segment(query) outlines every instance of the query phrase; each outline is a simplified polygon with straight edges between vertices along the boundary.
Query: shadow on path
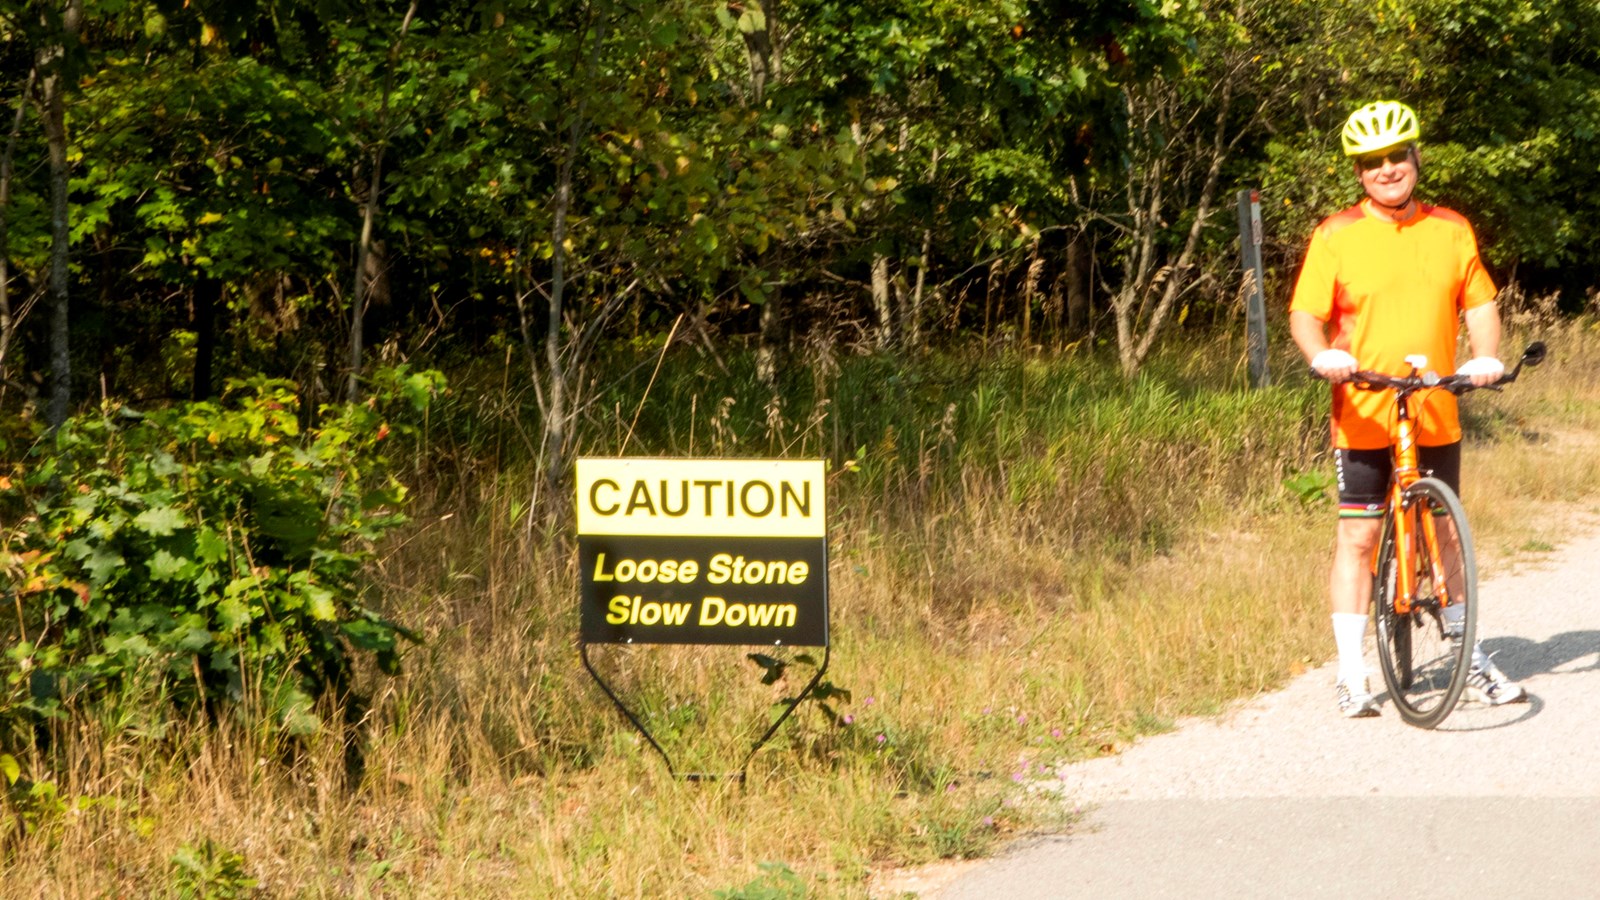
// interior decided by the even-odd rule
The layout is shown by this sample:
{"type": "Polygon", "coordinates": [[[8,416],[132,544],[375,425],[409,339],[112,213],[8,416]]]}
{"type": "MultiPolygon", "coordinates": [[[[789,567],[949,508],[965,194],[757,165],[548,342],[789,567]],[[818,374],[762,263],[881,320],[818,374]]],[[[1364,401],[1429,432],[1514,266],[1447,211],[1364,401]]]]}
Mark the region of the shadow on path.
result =
{"type": "Polygon", "coordinates": [[[1600,630],[1569,631],[1541,641],[1533,641],[1522,637],[1506,636],[1485,639],[1480,642],[1487,653],[1492,655],[1497,666],[1514,680],[1521,681],[1538,675],[1600,670],[1600,630]],[[1584,665],[1573,667],[1573,663],[1581,661],[1590,656],[1584,665]]]}
{"type": "MultiPolygon", "coordinates": [[[[1481,642],[1484,650],[1492,655],[1496,664],[1513,680],[1522,681],[1541,675],[1558,675],[1600,670],[1600,631],[1587,630],[1562,633],[1540,642],[1513,636],[1486,639],[1481,642]]],[[[1468,732],[1493,730],[1521,724],[1541,714],[1546,706],[1546,702],[1530,690],[1526,702],[1489,707],[1467,701],[1440,726],[1441,731],[1468,732]]]]}

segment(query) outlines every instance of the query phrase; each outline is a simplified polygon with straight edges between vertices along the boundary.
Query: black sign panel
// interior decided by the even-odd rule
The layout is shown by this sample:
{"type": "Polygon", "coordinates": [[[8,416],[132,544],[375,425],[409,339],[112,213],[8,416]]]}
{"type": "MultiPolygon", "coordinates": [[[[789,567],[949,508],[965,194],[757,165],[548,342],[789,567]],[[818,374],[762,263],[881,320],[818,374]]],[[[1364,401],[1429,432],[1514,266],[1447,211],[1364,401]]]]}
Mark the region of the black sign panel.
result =
{"type": "Polygon", "coordinates": [[[581,640],[592,643],[755,644],[822,646],[828,645],[827,562],[825,538],[783,537],[580,535],[581,597],[581,640]]]}

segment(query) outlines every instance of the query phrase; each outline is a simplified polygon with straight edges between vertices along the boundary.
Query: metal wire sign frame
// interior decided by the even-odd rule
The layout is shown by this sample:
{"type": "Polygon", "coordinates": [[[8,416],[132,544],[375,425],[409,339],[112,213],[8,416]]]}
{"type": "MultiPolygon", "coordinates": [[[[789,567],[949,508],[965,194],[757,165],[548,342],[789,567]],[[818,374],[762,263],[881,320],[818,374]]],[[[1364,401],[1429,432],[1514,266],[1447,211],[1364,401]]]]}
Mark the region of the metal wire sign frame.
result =
{"type": "Polygon", "coordinates": [[[749,762],[822,678],[830,661],[824,460],[778,460],[583,458],[576,462],[576,511],[581,597],[579,656],[591,677],[676,774],[671,757],[590,662],[590,644],[678,644],[824,647],[823,660],[810,682],[790,700],[764,734],[754,742],[736,774],[741,779],[749,762]]]}

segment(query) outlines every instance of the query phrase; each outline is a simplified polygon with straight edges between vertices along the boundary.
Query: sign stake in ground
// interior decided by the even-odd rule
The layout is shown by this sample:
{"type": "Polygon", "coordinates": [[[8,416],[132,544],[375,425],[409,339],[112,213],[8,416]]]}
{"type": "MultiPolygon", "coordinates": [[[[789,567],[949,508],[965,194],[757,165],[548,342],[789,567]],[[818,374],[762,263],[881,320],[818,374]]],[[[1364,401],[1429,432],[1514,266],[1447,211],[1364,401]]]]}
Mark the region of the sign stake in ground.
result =
{"type": "MultiPolygon", "coordinates": [[[[781,714],[752,746],[736,774],[741,780],[750,760],[820,682],[829,660],[825,466],[822,460],[602,459],[577,460],[576,500],[581,602],[579,654],[588,673],[677,775],[670,756],[594,667],[587,651],[591,644],[670,644],[825,647],[824,659],[806,688],[787,701],[781,714]]],[[[716,776],[687,774],[691,781],[716,776]]]]}
{"type": "Polygon", "coordinates": [[[1246,304],[1248,367],[1252,387],[1264,388],[1269,383],[1266,321],[1261,252],[1263,237],[1259,190],[1245,189],[1238,193],[1238,217],[1240,232],[1241,262],[1245,275],[1244,285],[1246,304]]]}

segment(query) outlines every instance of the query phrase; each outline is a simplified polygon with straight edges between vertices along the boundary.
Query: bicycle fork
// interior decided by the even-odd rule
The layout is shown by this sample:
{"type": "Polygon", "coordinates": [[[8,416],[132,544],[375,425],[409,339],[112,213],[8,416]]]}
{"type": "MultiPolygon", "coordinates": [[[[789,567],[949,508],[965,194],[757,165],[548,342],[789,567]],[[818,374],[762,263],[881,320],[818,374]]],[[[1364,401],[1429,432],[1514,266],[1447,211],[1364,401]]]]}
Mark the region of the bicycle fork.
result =
{"type": "MultiPolygon", "coordinates": [[[[1426,509],[1419,515],[1412,515],[1417,511],[1412,507],[1423,498],[1417,498],[1409,503],[1405,500],[1403,490],[1397,486],[1390,506],[1397,511],[1394,521],[1394,544],[1395,588],[1393,601],[1396,615],[1407,616],[1414,607],[1420,588],[1426,586],[1418,583],[1418,554],[1425,548],[1429,564],[1427,574],[1440,612],[1453,602],[1438,526],[1433,517],[1426,509]]],[[[1375,552],[1374,569],[1376,575],[1377,556],[1375,552]]]]}
{"type": "MultiPolygon", "coordinates": [[[[1452,594],[1447,583],[1441,545],[1434,517],[1425,510],[1414,516],[1413,504],[1421,501],[1420,497],[1407,502],[1407,489],[1421,477],[1415,433],[1409,404],[1403,396],[1397,407],[1397,430],[1389,507],[1394,513],[1394,564],[1397,570],[1394,601],[1395,614],[1404,617],[1412,611],[1421,586],[1417,582],[1418,527],[1429,557],[1429,573],[1439,613],[1451,603],[1452,594]]],[[[1379,552],[1374,553],[1374,569],[1376,574],[1379,552]]]]}

